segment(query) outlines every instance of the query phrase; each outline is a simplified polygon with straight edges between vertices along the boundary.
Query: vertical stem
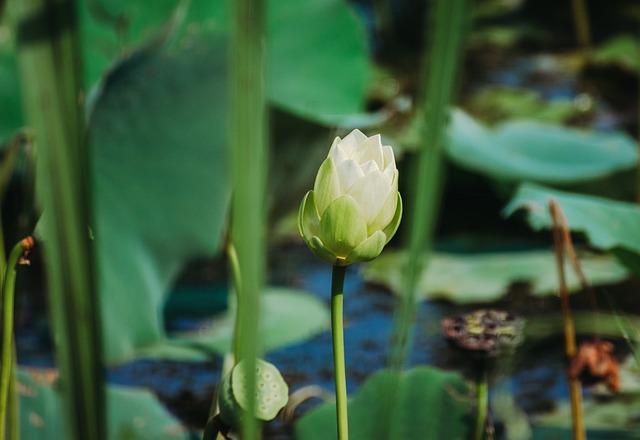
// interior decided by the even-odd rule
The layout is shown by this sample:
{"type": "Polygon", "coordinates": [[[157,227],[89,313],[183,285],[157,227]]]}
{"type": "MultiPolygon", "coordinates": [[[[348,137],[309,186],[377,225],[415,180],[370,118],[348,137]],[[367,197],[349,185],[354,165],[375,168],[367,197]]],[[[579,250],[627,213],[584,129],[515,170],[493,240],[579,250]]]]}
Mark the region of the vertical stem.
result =
{"type": "MultiPolygon", "coordinates": [[[[43,235],[47,238],[44,246],[53,330],[56,337],[56,358],[60,373],[61,392],[69,440],[100,440],[106,438],[107,430],[104,379],[104,365],[102,361],[102,331],[99,302],[95,276],[94,253],[88,230],[92,223],[92,209],[89,173],[89,161],[83,108],[82,65],[80,54],[77,0],[31,0],[16,2],[18,57],[21,79],[21,87],[26,121],[32,129],[38,149],[37,159],[38,191],[45,217],[43,235]]],[[[110,237],[97,237],[106,241],[110,237]]]]}
{"type": "Polygon", "coordinates": [[[343,294],[346,266],[334,265],[332,274],[331,297],[331,318],[334,366],[336,397],[336,408],[338,440],[348,440],[348,433],[347,399],[346,382],[344,341],[343,316],[343,294]]]}
{"type": "Polygon", "coordinates": [[[7,410],[9,402],[10,379],[15,372],[15,364],[13,354],[13,326],[14,304],[14,292],[16,273],[16,267],[21,257],[32,248],[34,243],[32,238],[28,237],[14,246],[10,254],[2,284],[2,339],[0,369],[0,440],[4,440],[6,431],[5,426],[7,418],[7,410]]]}
{"type": "Polygon", "coordinates": [[[15,340],[15,336],[12,340],[12,355],[13,359],[9,387],[8,403],[9,413],[9,440],[18,440],[21,438],[20,429],[20,416],[19,397],[16,389],[18,368],[15,340]]]}
{"type": "MultiPolygon", "coordinates": [[[[403,280],[402,292],[394,314],[394,325],[391,343],[390,367],[397,372],[401,371],[405,364],[412,342],[411,330],[415,321],[416,309],[416,288],[419,276],[426,263],[425,259],[431,248],[437,219],[443,175],[443,147],[446,123],[465,44],[470,10],[468,0],[437,0],[430,3],[428,34],[425,39],[425,48],[422,62],[420,99],[416,113],[420,127],[422,146],[410,169],[413,192],[408,193],[407,201],[409,229],[404,246],[408,253],[403,280]]],[[[387,437],[391,429],[390,422],[399,382],[399,375],[394,375],[385,386],[383,402],[378,413],[374,415],[375,431],[387,437]]]]}
{"type": "Polygon", "coordinates": [[[476,376],[476,423],[475,440],[482,440],[484,437],[487,430],[488,416],[488,390],[487,369],[484,361],[478,361],[474,367],[476,376]]]}
{"type": "Polygon", "coordinates": [[[588,10],[585,0],[572,0],[572,7],[577,40],[581,48],[585,53],[590,49],[591,41],[588,10]]]}
{"type": "MultiPolygon", "coordinates": [[[[572,360],[576,354],[577,350],[575,331],[566,282],[564,267],[564,251],[565,246],[563,238],[562,225],[562,215],[556,201],[552,200],[549,203],[551,216],[553,224],[553,234],[555,247],[556,261],[559,279],[559,293],[561,304],[565,342],[565,351],[568,361],[572,360]]],[[[570,401],[572,416],[573,436],[574,440],[585,440],[586,436],[582,411],[582,391],[579,379],[568,374],[570,401]]]]}
{"type": "MultiPolygon", "coordinates": [[[[230,139],[234,197],[233,198],[231,233],[241,273],[241,292],[238,292],[237,312],[238,326],[236,362],[246,361],[248,371],[254,371],[257,352],[259,309],[259,296],[264,283],[266,244],[266,220],[265,197],[267,161],[267,135],[264,74],[265,2],[261,0],[237,0],[229,1],[231,24],[229,59],[230,73],[230,139]]],[[[259,437],[257,421],[250,410],[243,418],[242,439],[253,440],[259,437]]],[[[249,374],[247,378],[247,404],[251,409],[255,404],[255,375],[249,374]]]]}
{"type": "Polygon", "coordinates": [[[425,101],[419,104],[418,114],[423,116],[424,120],[420,121],[424,148],[419,151],[412,177],[414,192],[409,194],[409,232],[406,245],[409,255],[404,276],[402,295],[395,317],[394,340],[394,348],[391,359],[392,368],[398,370],[403,367],[410,345],[410,330],[415,319],[415,291],[418,278],[424,265],[425,256],[431,248],[437,217],[443,171],[443,144],[445,140],[446,121],[453,95],[459,66],[464,45],[469,12],[467,0],[437,0],[433,4],[432,26],[427,27],[432,30],[423,61],[421,98],[425,101]]]}

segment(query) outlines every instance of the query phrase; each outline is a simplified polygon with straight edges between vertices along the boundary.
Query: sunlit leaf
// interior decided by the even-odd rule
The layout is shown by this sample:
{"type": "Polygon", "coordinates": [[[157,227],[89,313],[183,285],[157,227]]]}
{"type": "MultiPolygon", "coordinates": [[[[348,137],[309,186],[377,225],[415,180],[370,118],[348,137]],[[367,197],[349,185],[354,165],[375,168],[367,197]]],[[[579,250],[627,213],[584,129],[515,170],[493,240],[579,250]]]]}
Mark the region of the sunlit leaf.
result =
{"type": "MultiPolygon", "coordinates": [[[[138,388],[132,388],[112,385],[107,387],[107,404],[108,440],[186,440],[190,438],[186,429],[162,405],[150,391],[138,388]]],[[[20,398],[21,424],[21,434],[23,439],[59,439],[68,438],[64,421],[62,404],[55,380],[56,373],[52,370],[42,370],[31,369],[18,371],[18,387],[20,398]]]]}
{"type": "MultiPolygon", "coordinates": [[[[400,374],[384,371],[377,373],[367,380],[353,399],[349,401],[349,436],[354,440],[368,440],[380,438],[380,433],[376,431],[377,421],[372,418],[372,414],[384,414],[391,427],[388,438],[412,440],[425,439],[440,439],[461,440],[470,438],[473,429],[472,408],[470,390],[462,377],[456,374],[426,367],[417,367],[400,374]],[[399,379],[397,393],[392,402],[386,393],[390,384],[399,379]]],[[[294,436],[299,440],[330,440],[336,438],[336,427],[335,404],[325,404],[308,412],[297,422],[294,436]]]]}
{"type": "MultiPolygon", "coordinates": [[[[271,288],[262,295],[259,333],[263,351],[268,351],[309,338],[329,328],[329,312],[325,304],[314,296],[306,292],[281,288],[271,288]]],[[[196,333],[176,335],[175,341],[224,355],[231,350],[235,312],[235,307],[231,307],[226,313],[214,319],[209,324],[203,324],[203,328],[196,333]]]]}
{"type": "Polygon", "coordinates": [[[532,184],[526,183],[520,186],[516,194],[504,210],[504,215],[508,216],[520,209],[524,209],[530,226],[535,230],[546,229],[550,228],[551,222],[548,205],[549,200],[553,198],[560,206],[566,217],[570,229],[585,234],[592,246],[599,249],[611,251],[625,264],[635,272],[640,274],[640,207],[633,204],[609,200],[603,198],[559,191],[532,184]]]}
{"type": "MultiPolygon", "coordinates": [[[[515,282],[528,282],[531,286],[531,294],[538,296],[553,294],[557,291],[558,285],[555,257],[552,251],[538,251],[491,253],[463,254],[435,253],[431,255],[427,269],[421,274],[418,283],[418,294],[420,299],[444,299],[459,303],[495,301],[507,293],[510,285],[515,282]]],[[[403,253],[388,251],[373,261],[362,267],[362,274],[365,280],[385,286],[398,295],[402,288],[402,277],[406,257],[403,253]]],[[[581,263],[588,279],[593,285],[601,283],[611,283],[625,279],[627,270],[613,258],[608,256],[586,255],[581,257],[581,263]]],[[[581,286],[574,273],[568,273],[567,282],[570,290],[578,290],[581,286]]]]}
{"type": "Polygon", "coordinates": [[[449,141],[447,152],[449,158],[462,167],[487,175],[495,179],[514,182],[529,181],[551,184],[564,184],[575,183],[601,177],[633,167],[637,163],[638,154],[635,142],[628,136],[620,132],[608,133],[601,133],[575,130],[551,124],[523,120],[506,122],[491,130],[487,129],[462,111],[454,111],[449,129],[449,141]]]}

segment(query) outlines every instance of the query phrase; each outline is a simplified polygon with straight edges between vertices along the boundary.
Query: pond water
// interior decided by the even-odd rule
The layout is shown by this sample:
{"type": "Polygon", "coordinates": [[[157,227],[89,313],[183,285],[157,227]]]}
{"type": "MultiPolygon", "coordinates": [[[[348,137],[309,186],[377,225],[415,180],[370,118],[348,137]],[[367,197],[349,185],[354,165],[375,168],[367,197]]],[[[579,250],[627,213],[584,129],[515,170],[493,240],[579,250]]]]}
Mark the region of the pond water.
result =
{"type": "MultiPolygon", "coordinates": [[[[354,265],[347,270],[344,305],[347,381],[349,395],[353,395],[368,377],[386,367],[390,349],[395,298],[383,288],[365,283],[360,276],[358,266],[354,265]]],[[[113,383],[147,388],[153,390],[170,411],[195,432],[203,428],[222,366],[222,359],[215,356],[206,362],[193,362],[141,360],[110,368],[107,379],[113,383]]],[[[497,393],[511,393],[520,407],[529,414],[547,411],[553,408],[559,399],[566,400],[567,389],[563,365],[562,338],[555,338],[533,346],[523,345],[522,351],[496,369],[493,386],[497,393]]],[[[313,384],[332,393],[334,389],[332,363],[331,335],[328,330],[306,341],[267,353],[264,358],[278,366],[292,391],[313,384]]],[[[413,346],[407,363],[412,366],[429,365],[449,370],[463,370],[468,361],[441,337],[440,320],[445,316],[470,309],[441,302],[422,301],[417,306],[413,346]]],[[[306,247],[298,245],[274,248],[270,254],[270,284],[302,289],[312,293],[329,306],[331,271],[330,266],[312,256],[306,247]]],[[[18,354],[21,365],[52,367],[53,363],[46,318],[35,313],[32,317],[37,324],[21,327],[17,338],[18,354]]],[[[167,324],[168,329],[196,328],[203,323],[202,316],[172,314],[167,324]]],[[[266,427],[265,438],[280,439],[291,438],[291,428],[278,419],[266,427]]],[[[323,400],[313,397],[296,409],[295,418],[323,400]]],[[[178,285],[174,296],[188,296],[190,284],[178,285]]],[[[225,296],[224,290],[218,288],[217,295],[225,296]]]]}

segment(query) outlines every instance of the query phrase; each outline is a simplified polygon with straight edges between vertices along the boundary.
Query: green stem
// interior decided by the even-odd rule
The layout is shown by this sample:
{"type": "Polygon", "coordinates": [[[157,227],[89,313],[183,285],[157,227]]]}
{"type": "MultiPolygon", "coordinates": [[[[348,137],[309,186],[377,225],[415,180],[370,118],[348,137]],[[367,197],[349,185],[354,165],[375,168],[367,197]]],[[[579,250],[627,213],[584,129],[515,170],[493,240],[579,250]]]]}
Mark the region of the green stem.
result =
{"type": "Polygon", "coordinates": [[[346,385],[345,360],[343,318],[343,291],[346,266],[342,266],[334,265],[332,274],[331,297],[331,317],[334,366],[336,398],[337,431],[339,440],[348,440],[348,435],[347,398],[346,385]]]}
{"type": "MultiPolygon", "coordinates": [[[[237,332],[235,336],[236,362],[243,360],[248,371],[253,371],[258,353],[258,326],[260,307],[260,295],[263,289],[266,267],[266,191],[268,156],[267,142],[268,138],[267,111],[265,96],[265,55],[266,2],[262,0],[237,0],[228,2],[230,9],[229,67],[230,81],[230,124],[229,141],[231,152],[233,195],[231,235],[237,254],[238,263],[241,270],[241,291],[237,296],[237,332]]],[[[243,418],[241,437],[245,440],[256,440],[260,438],[258,421],[253,416],[253,411],[248,411],[243,418]]],[[[256,375],[248,374],[246,386],[247,397],[246,408],[255,408],[256,375]]]]}
{"type": "Polygon", "coordinates": [[[18,367],[15,342],[15,338],[12,338],[12,356],[13,358],[11,374],[9,386],[8,402],[9,414],[9,436],[10,440],[19,440],[21,435],[20,432],[20,416],[19,397],[16,388],[18,367]]]}
{"type": "Polygon", "coordinates": [[[481,360],[475,367],[476,371],[476,423],[475,440],[482,440],[486,432],[488,411],[488,389],[487,372],[484,364],[481,360]]]}
{"type": "Polygon", "coordinates": [[[28,237],[15,245],[10,254],[5,274],[2,285],[2,297],[3,317],[1,358],[0,385],[0,440],[5,440],[5,426],[7,418],[7,411],[9,399],[10,380],[14,369],[13,350],[13,325],[14,303],[14,292],[16,273],[16,266],[23,255],[32,248],[34,243],[32,238],[28,237]]]}

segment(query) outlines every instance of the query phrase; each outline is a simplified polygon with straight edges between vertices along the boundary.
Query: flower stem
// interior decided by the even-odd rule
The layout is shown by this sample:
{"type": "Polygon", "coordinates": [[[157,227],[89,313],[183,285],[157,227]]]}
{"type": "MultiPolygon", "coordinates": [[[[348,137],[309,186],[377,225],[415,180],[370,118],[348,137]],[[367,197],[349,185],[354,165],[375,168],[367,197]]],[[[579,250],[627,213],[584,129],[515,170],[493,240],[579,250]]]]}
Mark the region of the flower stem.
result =
{"type": "Polygon", "coordinates": [[[3,325],[2,330],[2,342],[0,372],[0,440],[4,440],[5,436],[5,425],[7,418],[7,409],[9,401],[10,380],[15,372],[15,365],[13,353],[13,324],[14,302],[14,290],[16,274],[16,267],[21,257],[33,247],[34,242],[32,238],[28,237],[14,246],[10,254],[2,284],[2,309],[3,313],[2,320],[3,325]]]}
{"type": "Polygon", "coordinates": [[[343,318],[343,291],[346,266],[334,265],[332,275],[331,298],[331,317],[335,380],[336,396],[337,431],[339,440],[348,440],[348,434],[347,400],[346,383],[343,318]]]}

